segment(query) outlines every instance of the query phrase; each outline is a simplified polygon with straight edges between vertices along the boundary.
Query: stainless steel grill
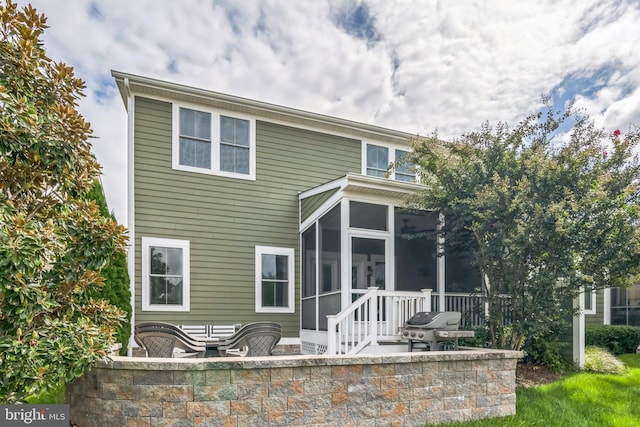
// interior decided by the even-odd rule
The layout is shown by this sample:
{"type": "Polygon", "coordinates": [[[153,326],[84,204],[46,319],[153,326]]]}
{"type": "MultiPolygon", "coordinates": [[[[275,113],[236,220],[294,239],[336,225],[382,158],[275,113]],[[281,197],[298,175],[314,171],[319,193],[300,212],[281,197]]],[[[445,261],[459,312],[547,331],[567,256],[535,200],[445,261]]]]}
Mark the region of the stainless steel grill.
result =
{"type": "Polygon", "coordinates": [[[405,323],[401,330],[402,337],[408,341],[408,351],[412,351],[415,349],[428,349],[431,351],[443,350],[445,342],[452,342],[454,350],[458,350],[458,338],[463,337],[474,337],[474,331],[462,331],[458,330],[461,318],[461,313],[457,312],[419,312],[409,319],[405,323]]]}

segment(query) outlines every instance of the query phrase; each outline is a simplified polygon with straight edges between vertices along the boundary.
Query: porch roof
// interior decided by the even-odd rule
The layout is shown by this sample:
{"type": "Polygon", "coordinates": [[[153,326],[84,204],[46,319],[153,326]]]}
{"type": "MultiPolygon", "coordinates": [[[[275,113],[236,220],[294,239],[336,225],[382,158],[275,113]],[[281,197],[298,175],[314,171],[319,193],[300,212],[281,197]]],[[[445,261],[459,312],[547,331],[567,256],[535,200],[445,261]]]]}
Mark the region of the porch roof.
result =
{"type": "Polygon", "coordinates": [[[301,230],[307,227],[310,221],[325,213],[340,200],[345,197],[355,197],[376,202],[399,204],[409,201],[409,198],[427,187],[420,184],[404,182],[352,173],[345,176],[310,189],[299,194],[300,214],[300,220],[301,230]]]}
{"type": "Polygon", "coordinates": [[[299,194],[299,201],[330,191],[335,190],[344,193],[357,193],[399,200],[405,199],[410,196],[414,195],[418,192],[427,188],[425,185],[414,183],[398,181],[385,178],[376,177],[353,173],[350,173],[345,176],[310,189],[299,194]]]}

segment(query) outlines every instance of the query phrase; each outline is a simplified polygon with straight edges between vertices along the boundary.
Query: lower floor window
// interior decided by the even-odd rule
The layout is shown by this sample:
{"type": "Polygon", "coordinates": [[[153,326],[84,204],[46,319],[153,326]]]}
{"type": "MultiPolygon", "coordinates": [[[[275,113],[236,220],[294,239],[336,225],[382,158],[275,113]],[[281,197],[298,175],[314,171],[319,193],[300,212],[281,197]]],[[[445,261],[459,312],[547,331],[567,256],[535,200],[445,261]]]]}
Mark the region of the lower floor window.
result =
{"type": "Polygon", "coordinates": [[[190,284],[189,265],[189,241],[169,239],[142,237],[142,310],[147,311],[189,311],[189,288],[190,284]]]}
{"type": "Polygon", "coordinates": [[[256,312],[294,312],[294,291],[295,287],[294,278],[294,249],[274,247],[256,246],[255,258],[256,262],[256,312]]]}

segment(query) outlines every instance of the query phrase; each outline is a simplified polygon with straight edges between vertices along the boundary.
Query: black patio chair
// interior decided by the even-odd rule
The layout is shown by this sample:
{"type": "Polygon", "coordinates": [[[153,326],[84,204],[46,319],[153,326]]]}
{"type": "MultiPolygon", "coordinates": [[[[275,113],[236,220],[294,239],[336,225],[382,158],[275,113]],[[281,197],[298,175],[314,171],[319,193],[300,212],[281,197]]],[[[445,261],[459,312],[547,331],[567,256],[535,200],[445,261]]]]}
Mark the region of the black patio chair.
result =
{"type": "Polygon", "coordinates": [[[269,356],[281,338],[281,325],[274,322],[254,322],[242,326],[235,334],[221,342],[218,346],[218,351],[221,356],[269,356]]]}

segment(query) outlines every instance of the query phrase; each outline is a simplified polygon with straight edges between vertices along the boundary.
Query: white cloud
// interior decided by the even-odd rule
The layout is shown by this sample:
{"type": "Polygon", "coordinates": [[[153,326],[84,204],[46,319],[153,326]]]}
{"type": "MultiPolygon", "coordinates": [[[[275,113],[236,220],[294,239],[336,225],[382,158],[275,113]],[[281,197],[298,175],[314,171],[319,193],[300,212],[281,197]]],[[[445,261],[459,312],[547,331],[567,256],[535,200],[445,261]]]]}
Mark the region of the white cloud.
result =
{"type": "Polygon", "coordinates": [[[363,29],[376,31],[371,40],[338,26],[340,14],[355,10],[363,2],[354,0],[295,1],[269,0],[248,2],[189,0],[178,1],[72,0],[54,3],[44,0],[29,0],[50,21],[44,39],[50,57],[71,64],[88,85],[87,96],[80,107],[98,137],[93,148],[104,169],[103,182],[110,206],[120,221],[126,221],[126,114],[120,97],[105,84],[113,84],[109,72],[114,69],[326,114],[427,135],[437,128],[442,136],[455,136],[478,128],[483,122],[516,121],[540,106],[540,96],[554,91],[561,101],[575,94],[577,105],[585,108],[601,127],[626,129],[630,123],[640,123],[640,31],[640,5],[631,1],[567,0],[538,2],[417,0],[411,1],[365,0],[363,29]]]}

